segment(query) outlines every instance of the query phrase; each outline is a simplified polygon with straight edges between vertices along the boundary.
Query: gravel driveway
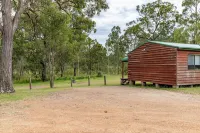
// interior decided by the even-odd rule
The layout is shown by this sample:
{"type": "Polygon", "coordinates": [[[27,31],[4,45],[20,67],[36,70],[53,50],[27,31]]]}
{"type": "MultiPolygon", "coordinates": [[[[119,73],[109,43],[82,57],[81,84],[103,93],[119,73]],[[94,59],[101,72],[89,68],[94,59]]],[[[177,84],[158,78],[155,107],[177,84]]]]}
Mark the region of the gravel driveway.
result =
{"type": "Polygon", "coordinates": [[[200,96],[191,95],[171,92],[158,90],[126,87],[112,87],[81,88],[74,89],[52,94],[44,97],[37,98],[0,105],[0,133],[184,133],[200,133],[200,96]]]}

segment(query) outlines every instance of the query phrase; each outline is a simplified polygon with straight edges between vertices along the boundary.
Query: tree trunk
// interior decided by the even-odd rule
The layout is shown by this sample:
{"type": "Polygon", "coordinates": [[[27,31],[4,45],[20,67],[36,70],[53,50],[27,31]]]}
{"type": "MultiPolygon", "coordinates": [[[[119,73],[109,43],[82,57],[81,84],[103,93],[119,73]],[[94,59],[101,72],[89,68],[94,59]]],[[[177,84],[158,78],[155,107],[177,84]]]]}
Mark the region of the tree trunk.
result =
{"type": "Polygon", "coordinates": [[[14,87],[13,89],[12,78],[12,61],[13,43],[13,26],[11,12],[11,1],[7,0],[2,2],[2,11],[3,25],[1,31],[2,29],[2,51],[1,55],[0,70],[0,92],[3,93],[11,93],[15,92],[14,87]]]}
{"type": "Polygon", "coordinates": [[[24,75],[24,62],[22,57],[21,57],[20,61],[20,65],[19,72],[20,70],[19,75],[18,81],[19,80],[20,81],[22,76],[24,75]]]}
{"type": "Polygon", "coordinates": [[[78,77],[80,74],[80,63],[79,54],[78,57],[78,77]]]}
{"type": "Polygon", "coordinates": [[[61,77],[65,76],[64,75],[65,65],[60,65],[60,67],[61,77]]]}
{"type": "Polygon", "coordinates": [[[13,87],[12,78],[12,60],[13,44],[13,39],[12,24],[6,23],[8,24],[4,25],[2,41],[2,51],[1,56],[0,73],[0,92],[3,93],[11,93],[15,92],[15,91],[13,87]]]}
{"type": "Polygon", "coordinates": [[[42,61],[41,60],[42,69],[42,73],[41,78],[44,83],[47,79],[46,72],[47,69],[45,68],[47,67],[46,62],[42,61]]]}
{"type": "Polygon", "coordinates": [[[74,77],[76,77],[76,67],[74,67],[74,77]]]}
{"type": "Polygon", "coordinates": [[[91,53],[90,48],[91,50],[91,44],[89,44],[89,58],[90,62],[89,67],[89,75],[91,75],[92,64],[91,61],[91,53]]]}
{"type": "Polygon", "coordinates": [[[197,27],[198,23],[198,1],[196,0],[195,3],[195,18],[196,16],[195,25],[195,31],[194,35],[195,33],[194,37],[195,43],[193,44],[197,44],[197,39],[198,29],[198,25],[197,27]]]}
{"type": "Polygon", "coordinates": [[[109,54],[108,57],[108,63],[107,67],[108,75],[110,74],[109,67],[109,54]]]}
{"type": "Polygon", "coordinates": [[[119,68],[120,64],[119,66],[120,61],[119,56],[119,44],[117,44],[117,73],[119,76],[120,73],[119,68]]]}
{"type": "Polygon", "coordinates": [[[23,10],[23,6],[24,2],[23,0],[20,0],[18,5],[17,10],[13,18],[12,15],[12,4],[11,0],[1,0],[1,4],[2,20],[3,20],[1,25],[0,23],[0,28],[2,35],[2,50],[0,62],[0,93],[11,93],[15,92],[12,82],[12,62],[13,44],[13,37],[16,30],[18,26],[20,16],[23,10]]]}
{"type": "Polygon", "coordinates": [[[50,73],[50,88],[54,88],[54,76],[55,78],[54,71],[54,52],[53,54],[52,49],[49,56],[49,63],[50,67],[49,65],[50,73]]]}

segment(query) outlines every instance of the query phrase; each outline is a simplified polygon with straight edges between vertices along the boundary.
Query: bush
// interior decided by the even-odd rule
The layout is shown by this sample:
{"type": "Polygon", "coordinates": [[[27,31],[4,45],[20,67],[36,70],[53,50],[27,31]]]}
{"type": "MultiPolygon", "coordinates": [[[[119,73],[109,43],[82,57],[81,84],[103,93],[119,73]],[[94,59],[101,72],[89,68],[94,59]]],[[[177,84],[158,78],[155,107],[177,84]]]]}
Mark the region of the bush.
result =
{"type": "Polygon", "coordinates": [[[97,77],[103,77],[103,73],[102,72],[98,72],[97,77]]]}

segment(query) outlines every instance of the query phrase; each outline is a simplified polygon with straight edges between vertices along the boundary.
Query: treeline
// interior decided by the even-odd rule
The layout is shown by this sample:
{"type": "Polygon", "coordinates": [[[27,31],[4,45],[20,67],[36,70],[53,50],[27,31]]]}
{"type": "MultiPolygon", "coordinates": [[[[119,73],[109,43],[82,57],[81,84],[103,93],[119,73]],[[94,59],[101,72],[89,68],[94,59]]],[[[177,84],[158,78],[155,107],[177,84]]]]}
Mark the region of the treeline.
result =
{"type": "MultiPolygon", "coordinates": [[[[178,12],[177,7],[171,3],[160,0],[142,5],[138,5],[136,8],[139,17],[137,19],[127,23],[127,27],[123,32],[119,26],[114,26],[108,37],[105,47],[97,42],[97,40],[93,40],[89,37],[89,33],[96,32],[95,23],[91,18],[95,14],[91,10],[87,12],[79,11],[75,10],[71,11],[66,11],[65,4],[60,1],[53,2],[49,0],[44,0],[40,1],[36,1],[32,3],[31,8],[28,8],[22,15],[22,19],[14,38],[13,75],[15,80],[21,80],[26,79],[30,76],[36,79],[41,79],[43,82],[57,77],[65,77],[104,74],[120,74],[121,66],[121,59],[127,55],[127,53],[134,49],[139,45],[148,40],[154,40],[174,42],[185,43],[193,43],[195,44],[200,43],[199,35],[200,27],[200,19],[199,6],[200,2],[196,0],[184,0],[182,4],[183,5],[183,9],[182,13],[178,12]]],[[[109,5],[104,5],[103,9],[107,9],[109,5]]]]}
{"type": "Polygon", "coordinates": [[[138,13],[138,17],[130,22],[127,22],[127,27],[123,32],[119,26],[114,26],[111,32],[108,37],[106,44],[107,53],[109,54],[108,60],[110,67],[114,67],[117,73],[119,73],[120,65],[120,59],[127,55],[131,51],[140,45],[148,40],[166,41],[168,42],[185,43],[200,44],[200,0],[183,0],[182,6],[183,8],[182,12],[178,12],[177,7],[169,2],[165,2],[161,0],[156,0],[158,1],[137,6],[136,9],[138,13]]]}
{"type": "Polygon", "coordinates": [[[106,57],[106,49],[100,44],[96,40],[92,40],[89,36],[90,33],[96,32],[95,25],[96,25],[92,18],[94,15],[99,14],[102,10],[106,10],[108,6],[105,0],[86,1],[80,0],[74,0],[70,1],[64,0],[54,0],[56,1],[48,0],[35,0],[31,1],[30,5],[22,14],[18,29],[15,34],[14,39],[13,66],[13,76],[14,80],[18,81],[22,80],[26,80],[30,77],[38,80],[45,81],[50,80],[52,88],[54,85],[54,79],[60,77],[86,75],[97,74],[104,71],[106,64],[104,60],[106,57]]]}
{"type": "Polygon", "coordinates": [[[121,69],[121,58],[125,57],[129,52],[147,40],[152,40],[167,41],[185,43],[192,43],[196,44],[200,43],[200,0],[182,0],[183,12],[178,12],[176,6],[168,2],[164,2],[160,0],[142,5],[138,5],[136,8],[139,17],[137,19],[127,23],[127,27],[123,32],[119,26],[114,26],[108,37],[105,47],[96,40],[91,39],[89,35],[96,32],[95,26],[96,24],[92,19],[93,16],[109,8],[106,0],[35,0],[8,0],[0,2],[3,12],[2,21],[2,25],[0,25],[2,40],[0,47],[1,51],[0,66],[0,92],[14,92],[12,85],[12,79],[19,81],[20,80],[26,80],[30,77],[38,80],[45,81],[49,80],[52,88],[54,85],[54,80],[59,77],[68,77],[86,75],[119,74],[121,69]]]}

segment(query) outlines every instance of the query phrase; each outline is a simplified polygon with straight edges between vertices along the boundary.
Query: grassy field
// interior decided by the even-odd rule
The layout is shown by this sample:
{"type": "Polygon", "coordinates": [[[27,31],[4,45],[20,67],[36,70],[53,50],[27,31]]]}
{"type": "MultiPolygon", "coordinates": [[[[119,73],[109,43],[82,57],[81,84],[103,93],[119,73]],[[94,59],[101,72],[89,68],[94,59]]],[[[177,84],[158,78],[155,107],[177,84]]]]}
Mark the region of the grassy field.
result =
{"type": "MultiPolygon", "coordinates": [[[[78,87],[88,87],[88,80],[86,79],[82,79],[80,80],[76,80],[76,82],[71,88],[71,84],[70,80],[56,80],[55,83],[55,88],[49,88],[49,82],[41,82],[33,83],[32,86],[32,90],[29,90],[29,84],[27,83],[13,84],[16,91],[16,93],[12,94],[0,94],[0,102],[5,102],[21,100],[28,98],[34,98],[32,97],[47,95],[53,92],[55,92],[72,89],[78,87]]],[[[120,85],[120,76],[107,76],[107,86],[113,86],[120,85]]],[[[95,77],[97,78],[91,78],[91,85],[90,87],[100,86],[104,86],[104,79],[103,77],[99,78],[95,77]]]]}
{"type": "MultiPolygon", "coordinates": [[[[166,87],[154,88],[156,87],[151,84],[151,83],[147,83],[147,86],[145,88],[161,90],[165,90],[169,91],[182,93],[189,94],[200,95],[200,86],[193,87],[193,88],[186,86],[181,86],[180,88],[176,88],[166,87]]],[[[141,87],[141,83],[139,82],[137,82],[135,86],[129,86],[132,87],[136,88],[141,87]]]]}
{"type": "MultiPolygon", "coordinates": [[[[11,94],[0,94],[0,102],[5,102],[21,100],[28,98],[34,98],[32,97],[47,95],[51,93],[60,91],[67,90],[80,87],[88,87],[88,83],[87,79],[82,79],[80,80],[76,80],[76,83],[74,83],[72,88],[71,85],[70,80],[56,80],[55,83],[55,88],[49,88],[49,82],[41,82],[33,83],[32,86],[33,90],[29,90],[29,84],[27,83],[14,84],[14,85],[16,92],[17,93],[11,94]]],[[[190,94],[195,94],[200,95],[200,87],[196,87],[192,88],[188,87],[189,88],[181,88],[177,89],[173,88],[159,88],[159,90],[165,90],[169,91],[185,93],[190,94]]],[[[116,86],[120,85],[120,76],[107,76],[107,86],[116,86]]],[[[104,78],[102,77],[100,78],[91,78],[91,85],[90,87],[104,86],[104,78]]],[[[141,88],[141,84],[138,82],[137,81],[136,86],[129,86],[132,88],[141,88]]],[[[156,89],[155,87],[150,84],[147,84],[149,85],[144,88],[148,89],[156,89]]]]}
{"type": "Polygon", "coordinates": [[[194,88],[189,87],[183,88],[185,87],[181,88],[183,87],[176,89],[178,88],[160,88],[160,90],[166,90],[175,92],[179,92],[189,94],[200,95],[200,87],[192,87],[194,88]]]}

